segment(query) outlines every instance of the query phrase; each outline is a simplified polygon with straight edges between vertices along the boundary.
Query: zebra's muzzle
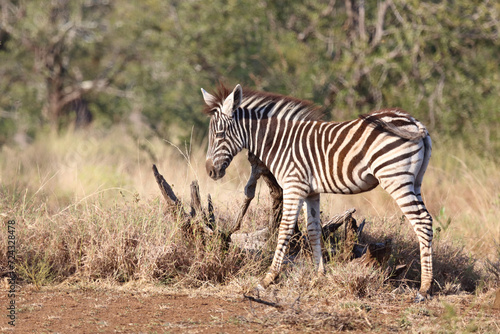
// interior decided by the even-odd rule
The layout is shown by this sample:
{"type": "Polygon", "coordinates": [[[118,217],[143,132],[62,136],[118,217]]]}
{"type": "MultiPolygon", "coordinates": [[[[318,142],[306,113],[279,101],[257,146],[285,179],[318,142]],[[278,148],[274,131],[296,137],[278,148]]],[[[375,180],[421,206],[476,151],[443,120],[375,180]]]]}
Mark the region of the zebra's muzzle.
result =
{"type": "Polygon", "coordinates": [[[213,160],[209,158],[209,159],[206,160],[206,169],[207,173],[212,179],[217,180],[221,178],[225,175],[225,171],[227,167],[227,165],[225,162],[221,167],[217,168],[213,165],[213,160]]]}

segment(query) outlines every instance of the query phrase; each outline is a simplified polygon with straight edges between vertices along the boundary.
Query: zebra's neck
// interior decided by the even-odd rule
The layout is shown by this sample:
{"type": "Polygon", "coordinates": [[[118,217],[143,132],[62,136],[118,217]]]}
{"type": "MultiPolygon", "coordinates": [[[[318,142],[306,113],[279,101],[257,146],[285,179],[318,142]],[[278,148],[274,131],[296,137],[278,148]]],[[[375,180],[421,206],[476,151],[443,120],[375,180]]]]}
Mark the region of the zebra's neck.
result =
{"type": "Polygon", "coordinates": [[[320,109],[311,102],[284,96],[252,92],[250,95],[245,95],[241,104],[241,108],[249,112],[252,118],[259,119],[264,119],[271,118],[282,119],[290,121],[295,121],[320,120],[321,116],[319,111],[320,109]]]}
{"type": "Polygon", "coordinates": [[[313,105],[309,103],[301,103],[297,100],[289,100],[285,99],[269,100],[256,98],[254,99],[245,99],[236,114],[237,126],[236,131],[241,140],[242,148],[245,148],[255,155],[273,172],[273,166],[277,163],[278,155],[287,152],[291,148],[290,141],[295,134],[299,123],[318,123],[316,111],[318,109],[313,105]]]}

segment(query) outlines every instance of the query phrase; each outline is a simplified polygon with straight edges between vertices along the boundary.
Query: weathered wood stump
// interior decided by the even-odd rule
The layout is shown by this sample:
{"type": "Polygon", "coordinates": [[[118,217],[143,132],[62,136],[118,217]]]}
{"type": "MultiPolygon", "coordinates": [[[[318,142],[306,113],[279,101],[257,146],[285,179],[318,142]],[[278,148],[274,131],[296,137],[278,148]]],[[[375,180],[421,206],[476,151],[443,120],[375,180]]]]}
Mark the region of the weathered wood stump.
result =
{"type": "Polygon", "coordinates": [[[210,195],[208,197],[208,215],[204,210],[201,203],[201,198],[197,181],[193,181],[191,184],[191,209],[189,214],[187,214],[181,201],[177,197],[170,186],[158,171],[157,167],[154,164],[152,168],[157,183],[166,202],[167,206],[167,210],[171,210],[180,217],[182,231],[190,235],[200,234],[205,235],[211,235],[215,232],[219,232],[223,237],[225,233],[216,229],[215,218],[213,212],[213,208],[210,195]],[[194,220],[201,220],[201,224],[195,224],[194,220]]]}
{"type": "MultiPolygon", "coordinates": [[[[158,171],[155,165],[153,165],[153,173],[167,205],[167,210],[171,210],[181,218],[182,222],[181,227],[187,236],[197,235],[208,236],[217,236],[224,242],[227,248],[232,244],[244,250],[258,251],[262,250],[265,244],[269,239],[278,230],[282,215],[283,193],[281,188],[272,174],[262,162],[255,156],[249,153],[248,158],[252,168],[252,172],[245,188],[245,198],[242,204],[238,215],[232,226],[222,228],[216,220],[210,195],[208,195],[208,208],[206,212],[201,203],[198,183],[194,180],[191,186],[190,214],[186,212],[182,203],[177,197],[170,186],[158,171]],[[255,232],[243,233],[234,233],[240,229],[244,217],[252,200],[255,196],[257,180],[262,177],[269,188],[272,201],[272,216],[268,227],[255,232]]],[[[366,222],[363,220],[359,226],[352,215],[356,210],[352,208],[339,215],[334,216],[322,225],[323,240],[325,245],[331,245],[330,254],[337,254],[337,258],[342,261],[350,261],[355,259],[362,265],[369,266],[386,264],[392,249],[390,240],[383,243],[376,243],[364,244],[360,243],[361,235],[366,222]],[[339,236],[336,232],[344,224],[344,234],[339,236]],[[340,250],[338,244],[342,245],[340,250]]],[[[301,243],[296,241],[290,245],[290,253],[298,253],[303,246],[308,244],[307,236],[303,236],[296,225],[294,240],[306,240],[301,243]]]]}

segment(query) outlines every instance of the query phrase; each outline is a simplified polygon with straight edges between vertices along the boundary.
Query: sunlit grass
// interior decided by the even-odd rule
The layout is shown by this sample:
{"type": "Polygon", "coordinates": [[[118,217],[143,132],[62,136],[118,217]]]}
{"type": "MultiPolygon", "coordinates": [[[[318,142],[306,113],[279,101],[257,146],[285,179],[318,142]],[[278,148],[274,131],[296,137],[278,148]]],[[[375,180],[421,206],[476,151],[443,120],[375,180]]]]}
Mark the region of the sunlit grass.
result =
{"type": "MultiPolygon", "coordinates": [[[[98,130],[54,136],[40,136],[28,147],[3,147],[0,155],[1,212],[4,219],[17,219],[24,273],[40,282],[56,281],[68,277],[125,281],[138,279],[192,282],[200,285],[209,270],[222,270],[238,280],[247,280],[238,266],[227,261],[238,261],[239,254],[232,253],[222,259],[215,252],[208,252],[215,257],[206,256],[193,267],[189,253],[197,250],[179,240],[176,231],[177,218],[172,216],[169,225],[164,222],[162,200],[151,170],[152,163],[156,165],[179,197],[188,201],[190,194],[190,182],[198,180],[203,201],[210,192],[215,204],[216,214],[230,220],[235,218],[244,197],[243,190],[251,170],[243,152],[232,163],[225,178],[214,183],[206,174],[204,164],[206,147],[189,147],[182,143],[175,145],[154,136],[140,136],[121,126],[106,131],[98,130]]],[[[460,147],[434,145],[433,154],[423,185],[424,199],[435,221],[435,250],[447,256],[456,252],[461,254],[457,261],[467,267],[467,254],[478,259],[480,266],[487,256],[495,262],[500,235],[500,225],[496,220],[500,213],[500,172],[494,163],[460,147]]],[[[401,221],[402,213],[387,193],[379,188],[371,192],[353,196],[337,195],[322,195],[321,210],[328,217],[352,207],[357,209],[356,218],[365,217],[369,222],[365,231],[380,239],[392,237],[397,247],[409,247],[417,240],[408,223],[401,221]]],[[[268,218],[264,209],[269,207],[267,186],[260,183],[243,227],[247,231],[263,225],[268,218]]],[[[265,269],[265,265],[247,263],[254,275],[265,269]]],[[[341,274],[345,268],[334,268],[332,272],[341,274]]],[[[436,259],[445,263],[438,254],[436,259]]],[[[376,283],[379,278],[370,276],[376,283]]]]}

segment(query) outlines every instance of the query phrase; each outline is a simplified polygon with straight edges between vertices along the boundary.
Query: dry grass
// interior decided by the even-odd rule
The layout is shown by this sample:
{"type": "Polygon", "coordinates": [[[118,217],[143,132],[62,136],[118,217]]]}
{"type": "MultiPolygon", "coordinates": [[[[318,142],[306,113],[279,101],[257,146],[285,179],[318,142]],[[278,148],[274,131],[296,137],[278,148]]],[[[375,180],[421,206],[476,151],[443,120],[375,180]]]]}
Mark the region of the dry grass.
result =
{"type": "MultiPolygon", "coordinates": [[[[16,219],[18,272],[24,282],[39,286],[61,282],[114,283],[147,282],[175,287],[200,287],[215,286],[222,290],[243,293],[252,290],[269,265],[274,245],[272,239],[261,254],[247,254],[235,248],[225,250],[217,239],[187,241],[180,231],[178,217],[164,213],[164,206],[151,171],[151,165],[155,163],[180,198],[189,199],[189,185],[193,179],[198,180],[203,197],[210,193],[215,203],[216,217],[229,223],[236,216],[250,168],[243,153],[235,160],[223,181],[210,181],[204,170],[205,148],[178,148],[156,138],[137,138],[121,127],[109,131],[71,134],[56,138],[48,136],[39,139],[26,148],[3,147],[0,156],[0,210],[3,220],[16,219]]],[[[316,278],[309,253],[305,252],[283,271],[277,284],[272,287],[266,297],[288,307],[278,316],[257,320],[285,325],[298,324],[312,330],[319,328],[367,330],[375,326],[367,313],[380,307],[380,300],[390,307],[391,303],[408,297],[409,292],[418,286],[420,271],[416,238],[408,223],[401,219],[401,213],[389,196],[379,189],[370,193],[353,196],[326,195],[322,197],[323,216],[331,216],[350,207],[357,207],[356,218],[366,217],[369,222],[364,232],[368,241],[382,241],[390,237],[394,246],[390,262],[409,264],[408,270],[388,285],[384,271],[374,268],[362,268],[351,262],[343,262],[335,257],[328,265],[326,277],[316,278]]],[[[442,297],[473,293],[481,300],[497,286],[500,269],[500,224],[495,220],[500,214],[500,171],[493,162],[485,160],[459,148],[455,151],[435,145],[433,157],[423,185],[425,200],[435,220],[435,260],[436,292],[442,297]]],[[[244,230],[254,230],[268,220],[268,200],[266,187],[259,184],[256,197],[245,220],[244,230]]],[[[399,320],[399,326],[416,325],[412,317],[426,311],[410,307],[399,320]]],[[[2,271],[6,271],[7,234],[3,232],[0,236],[0,264],[2,271]]],[[[462,330],[450,314],[448,326],[462,330]]],[[[440,303],[440,312],[454,313],[440,303]]]]}

